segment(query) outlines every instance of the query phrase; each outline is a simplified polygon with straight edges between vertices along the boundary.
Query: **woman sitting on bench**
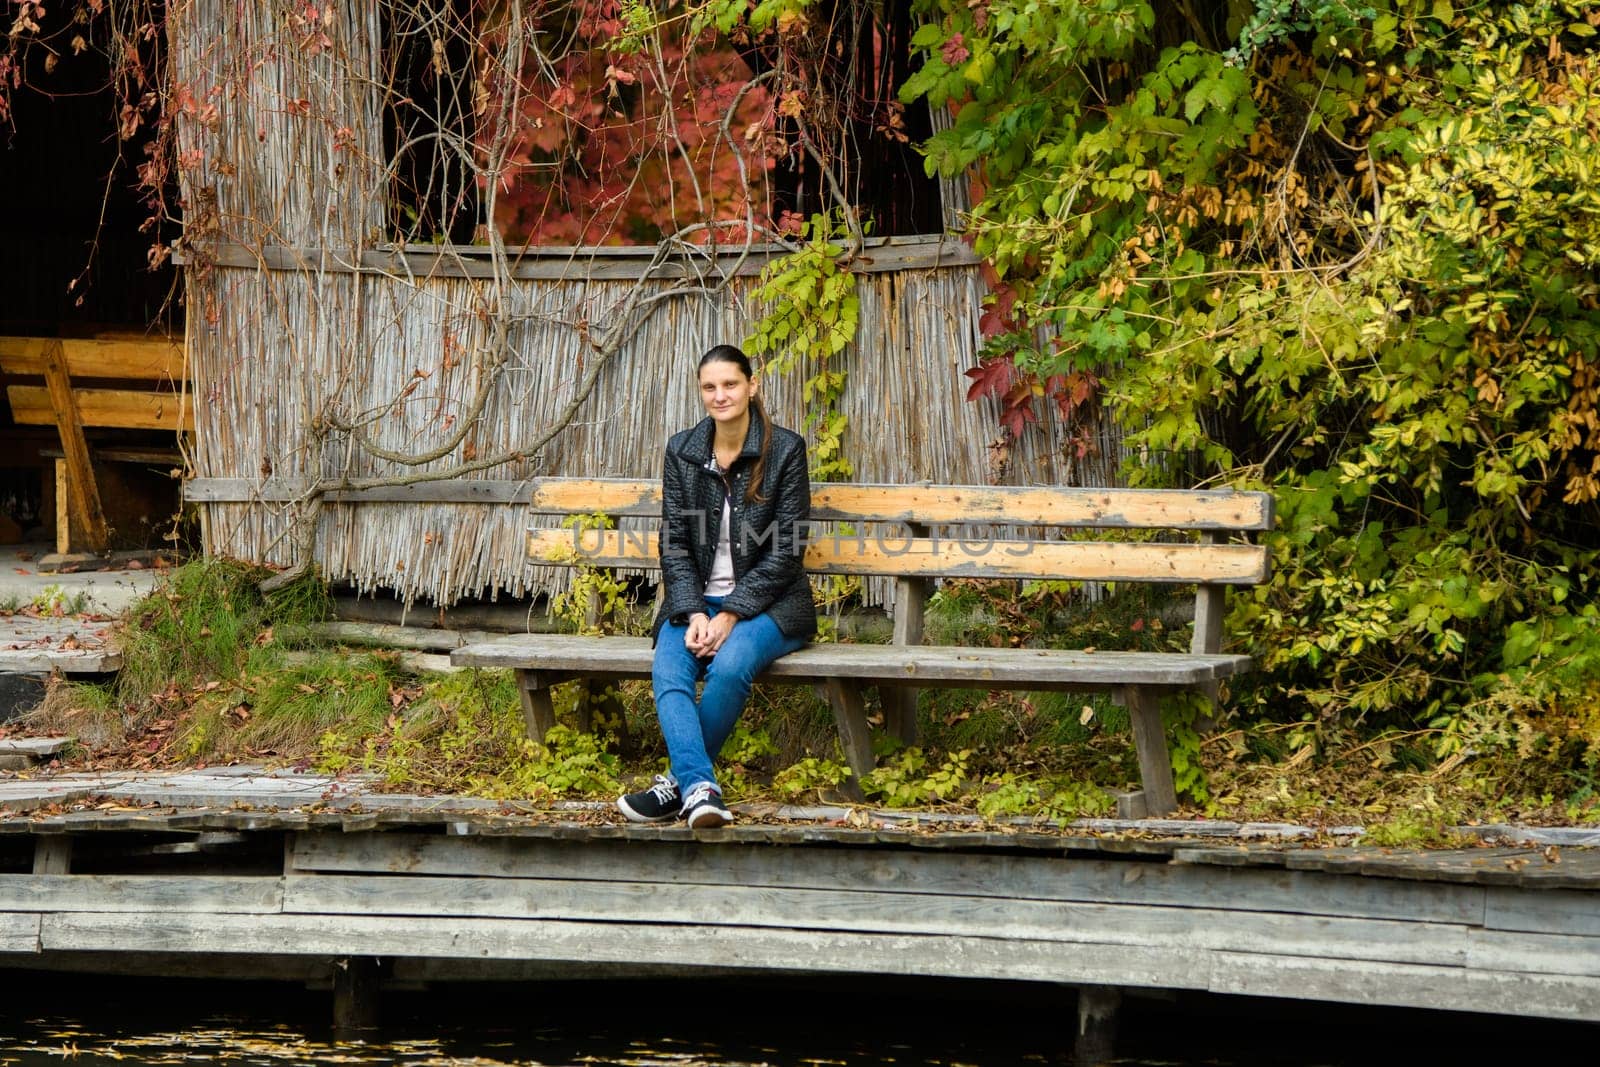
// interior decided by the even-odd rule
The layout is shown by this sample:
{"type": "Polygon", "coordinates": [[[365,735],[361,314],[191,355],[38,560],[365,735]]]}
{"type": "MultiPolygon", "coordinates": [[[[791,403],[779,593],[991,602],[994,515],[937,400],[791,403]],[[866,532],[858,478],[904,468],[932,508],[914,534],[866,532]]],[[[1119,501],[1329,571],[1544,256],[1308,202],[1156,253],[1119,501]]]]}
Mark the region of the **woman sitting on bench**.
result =
{"type": "Polygon", "coordinates": [[[798,434],[772,424],[763,410],[749,358],[735,346],[719,345],[707,351],[698,364],[699,392],[708,417],[669,439],[664,455],[660,550],[662,577],[652,673],[654,698],[672,773],[657,776],[651,788],[620,797],[616,806],[630,821],[661,822],[683,817],[691,828],[718,827],[731,820],[711,765],[743,710],[755,678],[776,659],[803,646],[817,630],[815,605],[802,563],[804,525],[810,511],[809,474],[804,441],[798,434]],[[703,692],[696,700],[696,684],[704,678],[703,692]]]}

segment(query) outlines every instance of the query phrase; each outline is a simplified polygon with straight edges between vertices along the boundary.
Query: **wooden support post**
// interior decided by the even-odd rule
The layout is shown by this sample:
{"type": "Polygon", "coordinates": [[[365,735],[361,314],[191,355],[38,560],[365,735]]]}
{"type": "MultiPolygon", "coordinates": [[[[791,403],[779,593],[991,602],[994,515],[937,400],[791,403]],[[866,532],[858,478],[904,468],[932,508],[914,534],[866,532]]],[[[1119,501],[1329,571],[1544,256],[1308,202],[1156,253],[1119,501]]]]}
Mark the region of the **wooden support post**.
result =
{"type": "Polygon", "coordinates": [[[1195,654],[1214,654],[1220,652],[1223,619],[1226,607],[1225,602],[1226,586],[1204,584],[1197,586],[1194,630],[1190,651],[1195,654]]]}
{"type": "Polygon", "coordinates": [[[548,731],[556,725],[553,702],[550,687],[533,671],[519,668],[515,672],[515,678],[521,700],[528,738],[542,743],[548,731]]]}
{"type": "MultiPolygon", "coordinates": [[[[1195,654],[1215,654],[1221,651],[1223,621],[1226,610],[1226,586],[1211,584],[1199,584],[1196,591],[1194,628],[1190,651],[1195,654]]],[[[1213,681],[1201,684],[1197,690],[1205,695],[1210,705],[1207,716],[1214,724],[1219,693],[1217,683],[1213,681]]],[[[1200,535],[1203,544],[1220,544],[1219,534],[1208,531],[1200,535]]]]}
{"type": "Polygon", "coordinates": [[[335,1034],[341,1038],[358,1035],[362,1031],[376,1029],[379,1020],[381,972],[380,961],[372,957],[352,957],[333,961],[333,1009],[335,1034]]]}
{"type": "Polygon", "coordinates": [[[1158,690],[1142,686],[1128,686],[1124,689],[1123,698],[1131,722],[1148,814],[1152,817],[1161,817],[1175,810],[1177,806],[1176,790],[1169,753],[1160,712],[1158,690]]]}
{"type": "Polygon", "coordinates": [[[835,678],[826,682],[829,703],[832,707],[846,759],[854,776],[843,788],[844,792],[854,800],[863,800],[860,781],[875,768],[875,761],[872,753],[870,733],[860,686],[856,683],[835,678]]]}
{"type": "Polygon", "coordinates": [[[1078,1026],[1072,1059],[1075,1067],[1091,1067],[1113,1059],[1121,996],[1120,991],[1114,987],[1102,986],[1080,986],[1078,990],[1078,1026]]]}
{"type": "MultiPolygon", "coordinates": [[[[42,365],[63,450],[67,500],[72,519],[77,522],[83,548],[95,552],[105,551],[109,536],[75,394],[72,387],[61,342],[57,339],[43,348],[42,365]]],[[[61,539],[58,531],[58,550],[61,539]]]]}
{"type": "Polygon", "coordinates": [[[54,471],[56,553],[65,556],[72,551],[72,533],[74,522],[72,514],[71,492],[65,459],[58,458],[53,461],[54,471]]]}
{"type": "Polygon", "coordinates": [[[62,875],[70,873],[73,839],[67,834],[44,834],[36,837],[33,873],[37,875],[62,875]]]}
{"type": "MultiPolygon", "coordinates": [[[[925,609],[928,591],[928,581],[917,577],[896,578],[893,643],[897,646],[914,646],[923,644],[925,609]]],[[[886,731],[909,747],[917,743],[917,706],[918,690],[913,687],[880,687],[886,731]]],[[[921,524],[909,524],[909,537],[926,537],[929,529],[921,524]]]]}

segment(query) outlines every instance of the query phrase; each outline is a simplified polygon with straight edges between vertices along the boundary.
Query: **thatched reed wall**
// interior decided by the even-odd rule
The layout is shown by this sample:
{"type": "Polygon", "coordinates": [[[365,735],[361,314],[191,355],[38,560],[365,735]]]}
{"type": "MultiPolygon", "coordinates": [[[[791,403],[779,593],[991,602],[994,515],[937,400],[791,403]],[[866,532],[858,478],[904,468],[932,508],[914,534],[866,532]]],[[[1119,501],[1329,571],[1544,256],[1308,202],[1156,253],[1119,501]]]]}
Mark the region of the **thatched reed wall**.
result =
{"type": "MultiPolygon", "coordinates": [[[[340,425],[362,424],[378,446],[422,450],[463,424],[480,381],[473,357],[488,348],[496,323],[505,324],[510,360],[494,382],[482,420],[451,454],[415,470],[443,469],[534,438],[573,394],[599,331],[615,326],[617,310],[637,285],[656,293],[691,269],[729,278],[715,293],[663,301],[628,336],[575,421],[542,453],[466,479],[500,484],[537,475],[653,476],[665,436],[700,417],[692,366],[705,347],[749,334],[756,259],[741,264],[732,256],[679,260],[640,283],[651,251],[544,250],[506,273],[470,249],[399,252],[372,248],[383,221],[382,125],[375,80],[381,64],[377,0],[332,6],[333,22],[313,29],[299,20],[303,7],[278,0],[173,0],[168,10],[184,157],[180,162],[188,233],[188,354],[196,400],[193,499],[201,499],[207,551],[276,564],[293,562],[297,487],[314,478],[384,476],[402,469],[358,448],[340,425]]],[[[976,364],[983,280],[961,243],[936,239],[881,242],[859,262],[860,330],[839,363],[847,373],[848,454],[860,482],[1106,484],[1118,449],[1111,435],[1088,460],[1072,459],[1049,419],[998,463],[994,409],[965,401],[965,370],[976,364]]],[[[523,563],[526,508],[500,503],[329,501],[319,514],[314,556],[327,577],[447,605],[464,596],[551,591],[564,575],[532,572],[523,563]]],[[[796,428],[804,421],[797,378],[767,381],[774,417],[796,428]]]]}
{"type": "MultiPolygon", "coordinates": [[[[369,477],[397,469],[336,442],[317,450],[310,427],[317,412],[380,412],[371,433],[383,447],[414,450],[436,439],[463,413],[477,383],[461,355],[483,340],[484,323],[470,311],[488,283],[458,277],[409,282],[393,276],[214,267],[210,276],[222,312],[215,327],[190,331],[190,356],[196,392],[196,473],[200,479],[243,479],[254,502],[206,503],[208,551],[274,563],[291,563],[291,499],[294,486],[313,475],[369,477]]],[[[1105,485],[1116,442],[1108,436],[1098,456],[1070,463],[1052,424],[1023,438],[1003,471],[995,468],[995,410],[963,399],[979,343],[976,327],[984,285],[974,264],[868,273],[859,278],[862,326],[839,364],[847,373],[848,451],[859,481],[984,483],[1105,485]]],[[[619,352],[575,422],[541,456],[471,477],[499,482],[538,476],[655,476],[664,437],[700,418],[693,366],[705,347],[749,333],[751,278],[742,277],[718,298],[686,297],[661,307],[619,352]]],[[[329,577],[447,604],[465,596],[546,591],[560,576],[532,574],[523,564],[523,532],[532,520],[521,504],[326,503],[318,537],[318,561],[329,577]]],[[[527,280],[513,287],[513,355],[475,433],[451,456],[418,469],[447,469],[464,458],[515,446],[535,436],[573,394],[589,344],[575,324],[603,321],[633,282],[584,280],[577,264],[573,280],[527,280]]],[[[797,375],[770,377],[766,394],[775,419],[798,428],[804,420],[797,375]]]]}
{"type": "Polygon", "coordinates": [[[318,5],[315,18],[307,18],[308,5],[279,0],[167,0],[167,22],[186,237],[192,241],[218,240],[249,246],[358,247],[382,234],[384,175],[380,77],[381,5],[374,0],[318,5]]]}

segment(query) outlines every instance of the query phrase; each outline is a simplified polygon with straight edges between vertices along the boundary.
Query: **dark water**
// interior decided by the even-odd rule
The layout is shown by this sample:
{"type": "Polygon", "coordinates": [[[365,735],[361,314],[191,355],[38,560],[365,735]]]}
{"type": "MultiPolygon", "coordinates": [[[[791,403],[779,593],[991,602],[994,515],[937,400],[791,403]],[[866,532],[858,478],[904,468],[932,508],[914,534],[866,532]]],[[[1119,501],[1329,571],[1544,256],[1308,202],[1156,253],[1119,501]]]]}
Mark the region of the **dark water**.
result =
{"type": "MultiPolygon", "coordinates": [[[[0,970],[0,1066],[210,1063],[252,1065],[374,1064],[433,1065],[624,1065],[628,1067],[848,1067],[891,1063],[900,1067],[1001,1067],[1068,1064],[1076,1016],[1071,995],[1028,986],[946,982],[571,982],[553,985],[440,986],[426,992],[385,995],[383,1027],[361,1042],[336,1041],[328,1028],[329,994],[284,985],[70,977],[0,970]]],[[[1115,1063],[1135,1065],[1328,1065],[1594,1062],[1600,1027],[1447,1013],[1335,1007],[1298,1002],[1192,995],[1169,1001],[1129,1000],[1125,1005],[1115,1063]]]]}

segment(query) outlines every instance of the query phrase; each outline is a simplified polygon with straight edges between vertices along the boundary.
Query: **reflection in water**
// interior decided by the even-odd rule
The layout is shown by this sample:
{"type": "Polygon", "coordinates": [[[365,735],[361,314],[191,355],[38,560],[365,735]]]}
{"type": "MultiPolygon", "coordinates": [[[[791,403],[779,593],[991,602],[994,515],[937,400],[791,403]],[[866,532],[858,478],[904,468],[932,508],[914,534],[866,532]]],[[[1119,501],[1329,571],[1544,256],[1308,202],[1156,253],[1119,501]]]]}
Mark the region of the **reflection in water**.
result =
{"type": "MultiPolygon", "coordinates": [[[[633,1067],[1036,1067],[1067,1064],[1076,1016],[1071,994],[1046,987],[969,983],[818,980],[811,982],[573,982],[510,986],[439,986],[420,992],[385,994],[384,1027],[365,1041],[336,1041],[327,1027],[331,995],[288,985],[39,975],[0,969],[0,1066],[201,1064],[280,1065],[391,1064],[407,1067],[565,1067],[569,1065],[633,1067]]],[[[1126,1000],[1118,1064],[1306,1067],[1520,1059],[1532,1048],[1560,1048],[1594,1040],[1593,1027],[1526,1020],[1199,996],[1170,1001],[1126,1000]]]]}

